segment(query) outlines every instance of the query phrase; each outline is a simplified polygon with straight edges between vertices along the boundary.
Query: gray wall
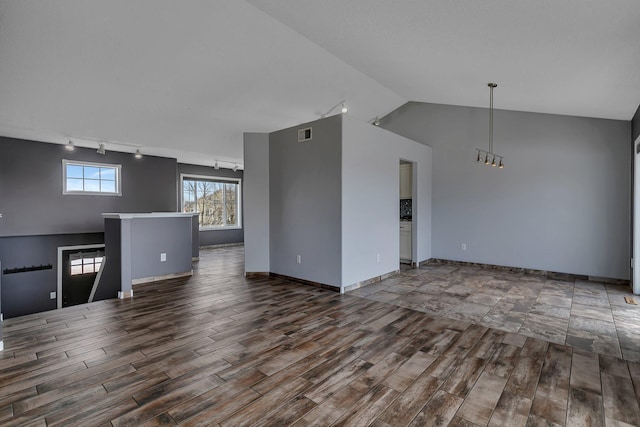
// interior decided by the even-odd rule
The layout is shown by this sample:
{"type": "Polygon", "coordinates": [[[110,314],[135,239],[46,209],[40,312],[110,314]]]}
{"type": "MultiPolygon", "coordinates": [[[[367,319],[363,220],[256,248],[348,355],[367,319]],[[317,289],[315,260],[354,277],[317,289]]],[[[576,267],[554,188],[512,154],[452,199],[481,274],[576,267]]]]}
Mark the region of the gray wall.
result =
{"type": "Polygon", "coordinates": [[[633,118],[632,119],[632,142],[636,142],[635,141],[640,135],[640,106],[639,106],[633,118]]]}
{"type": "Polygon", "coordinates": [[[38,235],[72,233],[103,232],[102,212],[132,212],[175,211],[177,204],[176,197],[176,159],[147,156],[136,160],[132,154],[107,151],[106,155],[98,155],[95,149],[77,147],[74,152],[67,152],[62,145],[37,142],[0,137],[0,211],[2,215],[0,222],[0,236],[38,235]],[[63,195],[62,170],[62,159],[122,165],[122,196],[63,195]]]}
{"type": "Polygon", "coordinates": [[[629,279],[630,241],[630,183],[631,158],[629,150],[630,122],[499,110],[494,115],[494,151],[505,156],[505,169],[501,170],[476,163],[474,147],[488,149],[488,109],[418,103],[408,103],[386,117],[381,124],[387,129],[433,147],[433,257],[623,279],[629,279]],[[461,251],[461,243],[467,243],[467,252],[461,251]]]}
{"type": "MultiPolygon", "coordinates": [[[[215,230],[206,230],[200,231],[200,246],[236,243],[242,243],[244,240],[244,228],[239,229],[215,230]]],[[[217,170],[213,167],[185,164],[177,164],[178,173],[177,180],[179,181],[181,174],[199,175],[203,176],[218,177],[234,178],[243,179],[243,171],[239,170],[235,172],[231,169],[221,168],[217,170]]],[[[244,208],[241,206],[241,225],[244,226],[243,218],[244,216],[244,208]]],[[[176,205],[180,212],[180,206],[181,194],[180,194],[176,205]]],[[[240,184],[243,188],[244,183],[240,184]]]]}
{"type": "Polygon", "coordinates": [[[431,258],[431,148],[375,126],[344,116],[343,121],[342,152],[342,265],[343,285],[347,286],[399,269],[399,165],[401,159],[413,162],[413,166],[416,176],[413,194],[412,252],[414,261],[421,261],[431,258]],[[378,263],[377,254],[381,257],[378,263]]]}
{"type": "MultiPolygon", "coordinates": [[[[0,350],[3,350],[4,348],[2,330],[2,320],[0,320],[0,350]]],[[[2,314],[1,305],[2,307],[1,301],[2,303],[1,292],[2,276],[0,273],[0,315],[2,314]]],[[[2,271],[2,264],[0,261],[0,271],[2,271]]],[[[1,317],[0,318],[2,318],[3,314],[1,317]]]]}
{"type": "Polygon", "coordinates": [[[270,260],[271,272],[339,287],[341,282],[341,147],[342,117],[338,115],[269,134],[270,204],[270,260]],[[297,142],[297,129],[313,126],[313,140],[302,143],[297,142]],[[296,255],[301,255],[302,263],[296,264],[296,255]]]}
{"type": "Polygon", "coordinates": [[[57,247],[64,246],[104,243],[102,212],[134,212],[175,211],[177,205],[176,160],[151,156],[135,159],[132,154],[109,151],[103,156],[97,154],[95,149],[77,147],[74,152],[69,152],[61,145],[0,137],[0,214],[0,255],[4,268],[9,268],[45,264],[53,264],[53,270],[2,275],[3,311],[7,318],[56,308],[56,300],[49,299],[49,293],[57,290],[57,247]],[[62,159],[118,164],[122,165],[122,196],[100,196],[62,195],[62,159]]]}
{"type": "Polygon", "coordinates": [[[53,269],[39,271],[2,275],[2,312],[6,318],[55,309],[57,305],[57,299],[50,299],[50,292],[57,292],[57,248],[63,246],[98,244],[104,242],[104,233],[85,233],[83,234],[64,234],[41,236],[13,236],[0,238],[0,258],[3,270],[26,266],[51,264],[53,269]]]}
{"type": "Polygon", "coordinates": [[[121,238],[121,221],[118,219],[106,218],[104,222],[105,231],[104,235],[106,264],[104,264],[103,271],[94,296],[94,301],[104,300],[105,299],[116,298],[121,288],[121,271],[122,267],[121,250],[122,239],[121,238]]]}
{"type": "Polygon", "coordinates": [[[245,234],[244,248],[245,252],[245,272],[254,272],[266,273],[270,272],[269,235],[269,228],[270,220],[269,211],[270,207],[269,192],[269,135],[262,133],[244,133],[244,163],[245,167],[243,185],[244,224],[245,234]]]}
{"type": "Polygon", "coordinates": [[[191,217],[169,218],[136,218],[131,220],[131,235],[126,237],[130,238],[131,252],[131,279],[137,279],[187,272],[192,269],[191,244],[192,226],[191,217]],[[160,253],[166,253],[166,261],[160,262],[160,253]]]}

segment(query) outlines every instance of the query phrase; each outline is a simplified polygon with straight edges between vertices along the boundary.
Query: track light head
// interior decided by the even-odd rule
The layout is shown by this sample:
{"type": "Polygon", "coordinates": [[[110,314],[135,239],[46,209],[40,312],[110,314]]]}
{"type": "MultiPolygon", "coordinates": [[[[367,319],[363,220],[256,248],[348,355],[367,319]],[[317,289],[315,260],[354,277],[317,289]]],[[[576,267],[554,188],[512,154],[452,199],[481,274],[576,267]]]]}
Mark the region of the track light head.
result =
{"type": "Polygon", "coordinates": [[[238,166],[239,165],[235,164],[232,169],[235,173],[238,169],[238,166]]]}
{"type": "Polygon", "coordinates": [[[219,169],[219,166],[218,161],[215,161],[214,165],[214,169],[217,170],[219,169]]]}
{"type": "Polygon", "coordinates": [[[505,168],[504,167],[504,164],[502,159],[500,159],[499,166],[497,166],[501,169],[505,168]]]}
{"type": "Polygon", "coordinates": [[[321,118],[325,118],[326,117],[339,107],[341,107],[341,113],[345,115],[348,111],[348,109],[346,105],[346,100],[342,100],[337,104],[335,105],[325,113],[321,114],[321,118]]]}
{"type": "Polygon", "coordinates": [[[479,150],[478,150],[476,162],[477,161],[478,163],[481,162],[482,158],[481,160],[481,154],[479,150]]]}
{"type": "Polygon", "coordinates": [[[489,155],[487,154],[485,158],[485,160],[484,162],[487,166],[489,163],[489,155]]]}
{"type": "Polygon", "coordinates": [[[97,151],[98,154],[104,155],[106,154],[106,150],[104,144],[102,143],[101,142],[97,151]]]}
{"type": "Polygon", "coordinates": [[[139,148],[138,148],[135,153],[134,156],[137,159],[141,159],[143,157],[142,153],[141,153],[139,148]]]}
{"type": "Polygon", "coordinates": [[[491,165],[492,167],[496,167],[497,163],[496,165],[496,160],[494,155],[491,165]]]}
{"type": "Polygon", "coordinates": [[[74,143],[70,140],[69,140],[67,145],[65,145],[65,150],[69,151],[71,152],[75,150],[75,148],[74,143]]]}

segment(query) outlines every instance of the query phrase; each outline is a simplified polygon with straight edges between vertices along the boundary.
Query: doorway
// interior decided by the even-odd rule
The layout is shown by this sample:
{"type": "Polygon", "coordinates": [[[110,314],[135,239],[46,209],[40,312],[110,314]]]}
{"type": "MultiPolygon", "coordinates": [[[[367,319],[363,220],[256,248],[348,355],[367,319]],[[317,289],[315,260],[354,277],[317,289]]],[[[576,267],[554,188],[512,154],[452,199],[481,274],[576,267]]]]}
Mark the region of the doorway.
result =
{"type": "Polygon", "coordinates": [[[413,163],[404,160],[400,160],[399,175],[400,184],[399,191],[399,200],[400,240],[400,250],[399,256],[400,264],[407,264],[411,265],[413,261],[413,253],[412,249],[413,245],[412,231],[413,225],[413,163]]]}
{"type": "Polygon", "coordinates": [[[104,254],[104,244],[98,244],[94,245],[69,246],[58,248],[58,266],[57,307],[60,308],[91,302],[96,283],[99,281],[102,268],[106,260],[104,254]]]}

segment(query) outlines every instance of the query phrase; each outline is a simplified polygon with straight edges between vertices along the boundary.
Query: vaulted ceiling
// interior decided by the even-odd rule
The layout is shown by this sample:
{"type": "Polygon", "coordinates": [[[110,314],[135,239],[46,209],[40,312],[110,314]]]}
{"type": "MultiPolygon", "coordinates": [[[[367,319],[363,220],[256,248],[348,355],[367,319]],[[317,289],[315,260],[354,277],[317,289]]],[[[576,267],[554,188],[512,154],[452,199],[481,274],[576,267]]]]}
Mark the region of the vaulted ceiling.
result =
{"type": "Polygon", "coordinates": [[[416,101],[487,107],[489,81],[496,81],[495,108],[629,120],[640,103],[640,3],[636,0],[522,0],[406,0],[180,0],[37,0],[0,2],[0,135],[64,144],[70,137],[77,145],[94,146],[105,141],[107,148],[176,157],[182,162],[212,165],[214,161],[242,164],[242,132],[270,132],[318,118],[343,99],[347,102],[349,114],[364,121],[386,114],[408,101],[416,101]]]}

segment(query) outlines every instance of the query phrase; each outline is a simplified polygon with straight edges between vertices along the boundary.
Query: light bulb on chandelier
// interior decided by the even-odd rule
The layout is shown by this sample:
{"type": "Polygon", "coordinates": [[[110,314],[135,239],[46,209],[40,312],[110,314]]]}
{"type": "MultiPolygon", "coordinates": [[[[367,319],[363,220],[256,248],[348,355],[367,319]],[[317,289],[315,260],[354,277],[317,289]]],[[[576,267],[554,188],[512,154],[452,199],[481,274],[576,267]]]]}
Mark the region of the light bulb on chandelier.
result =
{"type": "Polygon", "coordinates": [[[493,104],[493,90],[497,87],[497,83],[488,83],[488,87],[490,88],[490,95],[489,118],[489,151],[485,150],[476,148],[477,153],[476,160],[479,164],[484,155],[484,165],[491,165],[491,167],[497,167],[500,169],[504,169],[504,159],[502,155],[497,154],[493,152],[493,115],[494,111],[493,104]],[[492,157],[492,161],[490,163],[489,158],[492,157]],[[497,164],[496,158],[500,159],[497,164]]]}

